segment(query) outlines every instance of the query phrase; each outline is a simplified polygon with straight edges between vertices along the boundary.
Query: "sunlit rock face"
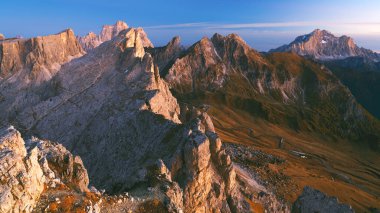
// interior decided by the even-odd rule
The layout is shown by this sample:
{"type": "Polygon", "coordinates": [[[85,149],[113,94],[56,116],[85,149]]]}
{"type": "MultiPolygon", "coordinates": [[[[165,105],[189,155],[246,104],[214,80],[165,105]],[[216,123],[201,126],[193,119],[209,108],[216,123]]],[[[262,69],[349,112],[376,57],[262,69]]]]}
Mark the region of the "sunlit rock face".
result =
{"type": "Polygon", "coordinates": [[[9,39],[0,41],[0,80],[4,79],[10,82],[16,82],[20,85],[24,83],[32,82],[37,84],[52,78],[59,69],[62,64],[67,62],[74,58],[83,54],[83,51],[76,38],[72,30],[68,29],[57,34],[27,39],[19,39],[21,38],[9,39]]]}
{"type": "Polygon", "coordinates": [[[80,192],[84,192],[88,191],[88,175],[79,156],[74,156],[59,144],[41,140],[34,138],[25,142],[20,133],[12,126],[0,129],[0,173],[1,177],[0,184],[0,212],[31,212],[40,198],[46,187],[58,184],[62,184],[72,188],[80,192]]]}

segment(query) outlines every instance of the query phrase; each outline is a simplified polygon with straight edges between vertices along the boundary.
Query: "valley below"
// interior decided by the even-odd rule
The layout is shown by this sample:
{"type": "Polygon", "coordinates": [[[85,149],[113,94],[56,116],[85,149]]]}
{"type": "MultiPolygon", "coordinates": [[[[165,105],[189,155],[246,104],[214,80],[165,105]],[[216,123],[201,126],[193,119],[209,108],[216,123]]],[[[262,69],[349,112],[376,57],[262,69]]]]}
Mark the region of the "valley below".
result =
{"type": "Polygon", "coordinates": [[[351,204],[357,212],[365,212],[372,208],[378,208],[380,201],[380,160],[377,153],[362,148],[358,145],[350,142],[348,146],[346,141],[336,140],[316,134],[299,132],[273,124],[261,119],[256,119],[245,112],[210,103],[210,108],[208,112],[214,121],[216,131],[225,143],[248,147],[279,159],[275,161],[268,161],[259,158],[247,159],[237,159],[237,161],[251,167],[259,177],[259,179],[275,192],[278,196],[291,203],[295,201],[305,186],[310,186],[326,193],[331,196],[338,197],[341,202],[351,204]],[[279,149],[281,137],[284,141],[284,145],[279,149]]]}

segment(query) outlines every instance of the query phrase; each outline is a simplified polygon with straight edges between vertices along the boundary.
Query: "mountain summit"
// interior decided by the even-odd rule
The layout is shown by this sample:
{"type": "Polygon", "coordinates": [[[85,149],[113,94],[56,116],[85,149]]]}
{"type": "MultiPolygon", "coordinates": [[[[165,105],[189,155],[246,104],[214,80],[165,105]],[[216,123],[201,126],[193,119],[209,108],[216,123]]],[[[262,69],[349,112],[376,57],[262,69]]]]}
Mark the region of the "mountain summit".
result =
{"type": "MultiPolygon", "coordinates": [[[[122,31],[129,28],[129,27],[125,22],[121,21],[117,21],[114,25],[104,25],[99,35],[96,35],[94,32],[90,32],[86,35],[82,37],[78,36],[78,40],[84,50],[88,52],[97,47],[101,44],[106,41],[108,41],[115,37],[122,31]]],[[[153,47],[152,43],[145,37],[147,37],[145,33],[141,34],[141,35],[143,39],[143,43],[144,47],[153,47]]]]}
{"type": "Polygon", "coordinates": [[[320,60],[329,60],[342,59],[350,57],[356,57],[358,56],[367,58],[376,61],[380,61],[380,55],[368,49],[362,48],[357,46],[354,41],[351,37],[345,36],[337,37],[325,30],[316,29],[312,32],[308,34],[299,36],[292,42],[288,45],[284,45],[278,48],[270,50],[270,52],[291,52],[296,53],[303,56],[308,56],[320,60]]]}

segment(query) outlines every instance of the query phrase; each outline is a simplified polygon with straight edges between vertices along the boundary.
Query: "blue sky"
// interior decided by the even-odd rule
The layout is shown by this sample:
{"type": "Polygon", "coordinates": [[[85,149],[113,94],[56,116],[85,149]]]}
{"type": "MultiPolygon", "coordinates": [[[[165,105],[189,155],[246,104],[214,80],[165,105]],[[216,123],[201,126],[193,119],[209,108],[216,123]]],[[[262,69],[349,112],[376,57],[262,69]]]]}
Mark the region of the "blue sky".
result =
{"type": "Polygon", "coordinates": [[[27,37],[56,33],[66,28],[73,28],[76,34],[83,35],[90,31],[98,32],[103,24],[112,24],[121,19],[134,27],[142,26],[147,32],[149,37],[156,46],[165,45],[174,35],[180,35],[184,44],[189,45],[205,36],[210,36],[216,32],[223,34],[238,33],[253,47],[259,50],[264,51],[289,42],[296,36],[310,32],[316,28],[326,29],[337,35],[347,34],[353,37],[360,46],[380,51],[380,0],[321,0],[317,1],[295,0],[189,0],[167,0],[163,1],[155,0],[148,1],[140,0],[110,0],[106,1],[94,0],[1,0],[0,7],[0,32],[9,37],[20,35],[27,37]]]}

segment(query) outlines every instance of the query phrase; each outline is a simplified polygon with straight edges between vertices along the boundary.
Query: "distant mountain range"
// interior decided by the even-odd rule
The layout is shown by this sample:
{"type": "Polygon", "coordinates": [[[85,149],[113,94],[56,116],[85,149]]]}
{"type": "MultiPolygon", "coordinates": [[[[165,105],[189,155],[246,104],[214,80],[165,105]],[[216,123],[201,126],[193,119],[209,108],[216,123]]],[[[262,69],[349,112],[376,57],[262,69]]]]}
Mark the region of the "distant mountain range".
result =
{"type": "Polygon", "coordinates": [[[320,60],[331,60],[344,59],[350,57],[362,57],[378,62],[380,61],[380,54],[377,53],[371,50],[359,47],[355,44],[353,38],[346,36],[337,37],[325,30],[316,29],[312,32],[308,34],[299,36],[291,43],[269,51],[270,52],[293,52],[302,56],[306,56],[314,58],[320,60]]]}

